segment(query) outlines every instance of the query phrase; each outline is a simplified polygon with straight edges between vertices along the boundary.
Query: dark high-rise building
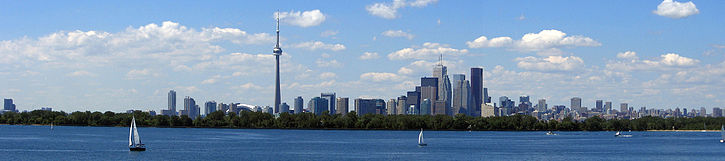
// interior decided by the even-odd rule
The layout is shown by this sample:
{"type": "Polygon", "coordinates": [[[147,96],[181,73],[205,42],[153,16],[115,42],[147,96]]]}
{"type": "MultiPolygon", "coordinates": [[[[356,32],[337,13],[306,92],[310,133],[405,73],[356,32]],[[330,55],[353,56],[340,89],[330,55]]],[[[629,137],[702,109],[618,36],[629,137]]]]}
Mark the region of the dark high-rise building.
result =
{"type": "Polygon", "coordinates": [[[603,100],[596,100],[596,104],[595,108],[596,110],[594,111],[600,112],[604,112],[603,107],[603,100]]]}
{"type": "Polygon", "coordinates": [[[421,87],[427,86],[434,87],[438,88],[438,78],[434,77],[422,77],[421,80],[421,87]]]}
{"type": "Polygon", "coordinates": [[[430,100],[426,98],[427,99],[423,99],[420,104],[420,112],[419,110],[420,115],[431,115],[432,112],[431,111],[433,104],[430,100]]]}
{"type": "Polygon", "coordinates": [[[207,101],[205,104],[205,115],[209,115],[211,113],[216,111],[216,106],[217,106],[215,101],[207,101]]]}
{"type": "Polygon", "coordinates": [[[321,97],[328,100],[328,107],[327,112],[328,110],[330,114],[335,114],[336,112],[336,107],[335,109],[336,101],[336,94],[334,93],[321,93],[321,97]]]}
{"type": "Polygon", "coordinates": [[[712,113],[712,117],[722,117],[722,110],[718,107],[714,107],[712,113]]]}
{"type": "Polygon", "coordinates": [[[438,78],[434,77],[423,77],[422,79],[421,77],[420,97],[421,101],[427,99],[431,101],[431,106],[429,107],[423,107],[422,104],[419,108],[419,112],[420,110],[421,115],[428,114],[432,114],[434,109],[436,108],[435,103],[438,99],[438,78]],[[430,108],[428,109],[420,109],[421,108],[430,108]],[[428,113],[425,112],[428,111],[428,113]]]}
{"type": "Polygon", "coordinates": [[[357,112],[358,116],[362,116],[366,114],[384,114],[386,105],[384,100],[380,99],[365,99],[359,98],[354,100],[355,108],[356,113],[357,112]]]}
{"type": "Polygon", "coordinates": [[[408,109],[406,113],[411,114],[416,112],[420,110],[420,91],[409,91],[408,93],[407,91],[406,104],[405,108],[407,108],[408,109]],[[414,110],[412,112],[410,109],[411,105],[412,106],[414,110]]]}
{"type": "Polygon", "coordinates": [[[297,114],[302,113],[303,111],[303,106],[304,102],[302,97],[300,96],[298,96],[298,97],[294,99],[294,113],[297,114]]]}
{"type": "Polygon", "coordinates": [[[483,103],[483,97],[482,93],[483,89],[483,68],[471,68],[470,76],[471,82],[470,80],[471,86],[471,94],[473,105],[471,106],[472,108],[473,113],[478,115],[473,115],[476,116],[480,116],[481,110],[481,106],[483,103]]]}
{"type": "Polygon", "coordinates": [[[16,105],[14,104],[12,99],[4,99],[4,103],[3,110],[8,111],[16,111],[16,105]]]}
{"type": "Polygon", "coordinates": [[[581,111],[581,98],[577,97],[573,97],[572,99],[571,97],[571,107],[570,105],[571,110],[580,112],[584,112],[586,111],[581,111]]]}
{"type": "Polygon", "coordinates": [[[492,103],[491,97],[488,94],[488,88],[483,88],[483,99],[484,103],[492,103]]]}
{"type": "Polygon", "coordinates": [[[328,108],[329,103],[328,103],[327,99],[326,99],[319,97],[315,97],[309,100],[308,106],[309,110],[313,112],[316,115],[321,115],[326,111],[328,111],[329,106],[328,108]]]}
{"type": "Polygon", "coordinates": [[[453,91],[452,97],[453,99],[452,104],[453,114],[462,113],[468,115],[472,115],[472,111],[469,111],[472,100],[470,96],[470,82],[465,79],[465,74],[453,74],[453,88],[452,93],[453,91]]]}
{"type": "Polygon", "coordinates": [[[629,109],[628,103],[621,103],[620,106],[620,112],[626,113],[630,113],[629,112],[628,108],[629,109]]]}
{"type": "Polygon", "coordinates": [[[349,98],[345,97],[339,97],[341,98],[337,98],[336,103],[336,107],[335,105],[336,110],[335,114],[347,115],[349,108],[349,98]]]}
{"type": "Polygon", "coordinates": [[[289,113],[289,108],[291,107],[287,104],[285,103],[287,102],[283,102],[280,106],[280,113],[279,111],[280,115],[282,113],[289,113]]]}

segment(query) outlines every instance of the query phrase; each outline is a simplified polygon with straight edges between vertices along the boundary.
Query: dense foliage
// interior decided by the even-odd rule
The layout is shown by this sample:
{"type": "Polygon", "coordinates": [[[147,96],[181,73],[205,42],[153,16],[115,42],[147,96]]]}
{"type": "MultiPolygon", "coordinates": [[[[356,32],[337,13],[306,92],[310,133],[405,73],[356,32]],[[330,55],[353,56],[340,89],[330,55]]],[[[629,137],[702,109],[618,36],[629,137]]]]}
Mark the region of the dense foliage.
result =
{"type": "MultiPolygon", "coordinates": [[[[618,119],[606,120],[598,117],[594,117],[581,121],[575,121],[570,118],[566,118],[561,121],[540,121],[533,117],[524,115],[493,117],[472,117],[460,114],[453,117],[444,115],[429,116],[409,115],[392,115],[388,116],[368,114],[358,117],[356,113],[352,112],[347,115],[315,115],[311,113],[293,114],[284,113],[276,118],[271,114],[259,112],[242,111],[239,115],[234,114],[226,115],[222,112],[214,112],[203,118],[192,119],[186,116],[167,116],[161,115],[151,116],[145,112],[137,111],[133,113],[136,119],[138,126],[175,127],[241,128],[269,128],[292,129],[380,129],[403,130],[425,129],[440,130],[467,130],[470,124],[472,130],[516,130],[521,131],[540,130],[544,131],[549,130],[574,131],[581,130],[591,131],[612,130],[669,130],[673,129],[684,130],[702,130],[706,125],[708,130],[719,130],[721,125],[725,123],[725,118],[696,117],[692,118],[672,118],[646,117],[630,120],[622,120],[618,119]]],[[[46,124],[81,126],[129,126],[132,114],[123,113],[103,112],[74,112],[69,114],[64,112],[47,111],[35,110],[37,111],[19,113],[9,112],[0,115],[0,124],[46,124]]]]}

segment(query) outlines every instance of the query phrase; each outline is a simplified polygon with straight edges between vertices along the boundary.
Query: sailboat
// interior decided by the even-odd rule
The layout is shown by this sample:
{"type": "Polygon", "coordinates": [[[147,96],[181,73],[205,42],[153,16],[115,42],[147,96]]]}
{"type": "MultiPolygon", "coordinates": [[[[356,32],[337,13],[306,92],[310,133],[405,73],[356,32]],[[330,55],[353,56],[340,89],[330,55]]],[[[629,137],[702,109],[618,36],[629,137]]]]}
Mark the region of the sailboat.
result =
{"type": "Polygon", "coordinates": [[[423,130],[421,127],[421,130],[419,134],[418,142],[418,146],[420,147],[427,146],[427,145],[428,144],[424,143],[423,134],[423,130]]]}
{"type": "Polygon", "coordinates": [[[721,143],[725,142],[725,125],[720,125],[720,141],[721,143]]]}
{"type": "Polygon", "coordinates": [[[545,134],[548,135],[558,135],[558,134],[551,132],[553,131],[549,131],[545,134]]]}
{"type": "Polygon", "coordinates": [[[50,130],[53,130],[54,128],[53,123],[51,123],[50,126],[50,130]]]}
{"type": "Polygon", "coordinates": [[[135,121],[135,117],[133,117],[132,120],[129,133],[129,147],[130,151],[144,151],[146,150],[145,145],[141,143],[141,140],[139,135],[137,129],[135,121]]]}

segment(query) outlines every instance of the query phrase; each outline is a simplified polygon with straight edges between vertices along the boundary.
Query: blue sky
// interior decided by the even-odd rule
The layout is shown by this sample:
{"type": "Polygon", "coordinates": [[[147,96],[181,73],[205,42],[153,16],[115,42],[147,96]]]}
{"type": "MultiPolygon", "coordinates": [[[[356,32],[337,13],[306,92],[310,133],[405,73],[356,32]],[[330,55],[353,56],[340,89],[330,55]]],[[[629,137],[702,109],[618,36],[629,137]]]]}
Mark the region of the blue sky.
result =
{"type": "Polygon", "coordinates": [[[485,67],[485,85],[496,102],[499,96],[531,95],[533,101],[544,97],[550,105],[563,104],[568,106],[570,97],[582,97],[584,106],[593,107],[596,99],[621,103],[625,102],[634,107],[663,108],[723,107],[725,68],[725,26],[723,1],[459,1],[410,0],[406,1],[78,1],[71,2],[41,1],[3,1],[0,7],[0,80],[0,97],[13,99],[21,110],[49,107],[59,110],[123,111],[129,109],[158,110],[166,107],[166,94],[170,88],[176,90],[179,103],[187,95],[202,103],[210,100],[258,105],[273,105],[274,59],[270,52],[274,44],[275,11],[281,12],[282,17],[282,100],[290,104],[295,96],[303,96],[306,100],[323,92],[337,92],[338,96],[355,98],[366,97],[389,99],[413,89],[422,76],[430,76],[438,54],[443,55],[450,74],[464,73],[468,76],[470,67],[485,67]]]}

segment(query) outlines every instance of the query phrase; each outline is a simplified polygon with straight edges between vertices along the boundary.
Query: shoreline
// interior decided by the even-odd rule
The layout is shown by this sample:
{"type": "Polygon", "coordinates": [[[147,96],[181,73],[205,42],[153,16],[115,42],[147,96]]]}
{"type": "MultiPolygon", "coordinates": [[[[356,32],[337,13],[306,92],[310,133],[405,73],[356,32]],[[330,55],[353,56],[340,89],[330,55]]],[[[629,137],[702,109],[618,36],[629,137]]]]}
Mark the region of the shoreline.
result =
{"type": "MultiPolygon", "coordinates": [[[[195,127],[173,126],[138,126],[144,128],[195,128],[218,129],[266,129],[270,130],[274,129],[281,130],[351,130],[355,131],[360,130],[365,130],[378,131],[382,130],[397,131],[417,131],[420,129],[361,129],[339,128],[240,128],[218,127],[195,127]]],[[[520,132],[544,132],[548,131],[565,132],[616,132],[614,131],[596,131],[576,130],[572,131],[550,130],[471,130],[474,131],[497,131],[520,132]]],[[[720,132],[720,130],[645,130],[643,131],[637,131],[640,132],[720,132]]],[[[0,125],[19,126],[50,126],[50,124],[0,124],[0,125]]],[[[53,125],[59,127],[63,126],[84,127],[126,127],[124,126],[88,126],[66,125],[53,125]]],[[[423,129],[430,131],[469,131],[467,130],[445,129],[423,129]]]]}

